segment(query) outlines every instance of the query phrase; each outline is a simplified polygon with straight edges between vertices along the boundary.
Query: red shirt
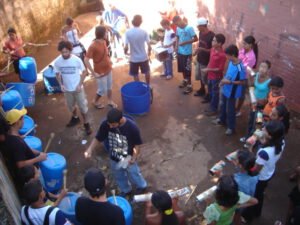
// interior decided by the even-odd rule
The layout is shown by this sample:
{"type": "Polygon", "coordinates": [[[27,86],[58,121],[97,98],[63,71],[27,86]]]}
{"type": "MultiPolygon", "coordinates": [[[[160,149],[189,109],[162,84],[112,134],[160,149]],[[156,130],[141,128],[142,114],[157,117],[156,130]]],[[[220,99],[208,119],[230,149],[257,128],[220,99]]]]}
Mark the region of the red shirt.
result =
{"type": "Polygon", "coordinates": [[[20,37],[16,37],[16,39],[14,40],[9,39],[4,43],[3,50],[7,50],[8,49],[10,51],[17,50],[11,55],[12,59],[17,59],[25,56],[26,55],[24,50],[22,46],[23,46],[23,41],[20,37]]]}
{"type": "Polygon", "coordinates": [[[226,61],[226,56],[223,50],[224,49],[222,49],[218,51],[216,49],[212,48],[211,47],[210,54],[210,58],[209,63],[207,67],[213,69],[217,68],[220,70],[217,72],[208,71],[208,79],[210,80],[214,80],[221,79],[223,76],[223,72],[226,61]]]}

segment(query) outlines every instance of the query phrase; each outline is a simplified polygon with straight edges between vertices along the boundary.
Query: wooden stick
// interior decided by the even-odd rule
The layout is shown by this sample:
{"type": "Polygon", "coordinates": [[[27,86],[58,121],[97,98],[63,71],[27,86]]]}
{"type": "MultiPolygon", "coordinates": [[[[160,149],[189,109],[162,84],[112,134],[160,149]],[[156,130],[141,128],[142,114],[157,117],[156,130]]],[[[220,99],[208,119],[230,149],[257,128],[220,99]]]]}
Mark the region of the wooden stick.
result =
{"type": "Polygon", "coordinates": [[[187,204],[191,197],[194,193],[198,185],[198,183],[192,191],[188,198],[185,202],[185,206],[187,204]]]}
{"type": "Polygon", "coordinates": [[[63,172],[63,189],[66,190],[67,184],[67,170],[66,168],[63,172]]]}
{"type": "Polygon", "coordinates": [[[112,192],[115,204],[115,205],[119,206],[118,205],[115,194],[115,190],[114,189],[110,191],[112,192]]]}
{"type": "Polygon", "coordinates": [[[33,127],[24,134],[23,137],[24,138],[34,130],[37,126],[37,124],[35,124],[34,127],[33,127]]]}
{"type": "Polygon", "coordinates": [[[56,134],[52,132],[50,135],[50,137],[44,150],[44,153],[48,153],[47,152],[52,141],[55,135],[56,134]]]}

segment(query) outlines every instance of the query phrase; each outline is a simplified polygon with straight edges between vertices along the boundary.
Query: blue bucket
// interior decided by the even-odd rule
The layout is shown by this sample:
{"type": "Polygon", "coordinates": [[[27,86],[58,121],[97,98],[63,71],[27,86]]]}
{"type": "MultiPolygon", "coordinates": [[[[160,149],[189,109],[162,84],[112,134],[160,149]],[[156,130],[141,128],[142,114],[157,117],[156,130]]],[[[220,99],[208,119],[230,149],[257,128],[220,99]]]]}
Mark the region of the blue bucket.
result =
{"type": "Polygon", "coordinates": [[[41,162],[40,165],[45,185],[46,190],[50,192],[56,192],[62,188],[63,182],[63,171],[66,167],[66,162],[65,157],[57,153],[49,153],[47,154],[47,158],[46,160],[41,162]]]}
{"type": "Polygon", "coordinates": [[[37,68],[35,59],[31,57],[24,57],[19,60],[19,63],[20,77],[23,82],[30,83],[35,83],[37,79],[37,68]]]}
{"type": "Polygon", "coordinates": [[[35,124],[34,120],[30,117],[28,115],[24,115],[24,123],[22,127],[19,131],[19,134],[22,135],[26,134],[29,130],[33,130],[27,135],[29,135],[33,136],[35,133],[36,132],[35,129],[31,129],[34,128],[35,124]]]}
{"type": "Polygon", "coordinates": [[[125,84],[121,89],[123,108],[124,111],[130,114],[137,115],[141,115],[146,113],[150,111],[151,97],[151,93],[149,85],[143,82],[130,82],[126,84],[125,84]]]}
{"type": "Polygon", "coordinates": [[[34,136],[26,136],[24,139],[24,140],[28,146],[32,149],[38,150],[38,151],[42,152],[42,143],[40,139],[34,136]]]}
{"type": "Polygon", "coordinates": [[[76,225],[80,225],[80,223],[76,220],[75,209],[76,202],[77,200],[80,196],[78,193],[72,192],[68,192],[66,196],[62,199],[58,206],[58,207],[63,213],[67,219],[71,222],[76,225]]]}
{"type": "Polygon", "coordinates": [[[11,90],[15,90],[19,92],[19,93],[22,98],[23,103],[25,107],[29,107],[34,106],[35,102],[35,84],[29,83],[7,83],[6,88],[8,88],[12,87],[11,90]]]}
{"type": "Polygon", "coordinates": [[[1,95],[1,99],[3,110],[6,112],[12,109],[16,109],[20,110],[24,108],[24,106],[22,98],[18,91],[14,90],[8,90],[3,94],[1,95]]]}
{"type": "Polygon", "coordinates": [[[48,65],[50,66],[43,72],[43,77],[45,89],[47,93],[57,93],[62,92],[61,89],[61,88],[56,78],[56,73],[55,75],[54,69],[52,65],[48,65]]]}
{"type": "Polygon", "coordinates": [[[117,205],[123,210],[125,219],[126,225],[131,225],[132,223],[133,215],[132,208],[128,201],[124,198],[117,196],[115,196],[117,204],[116,204],[113,196],[111,196],[107,198],[108,202],[112,203],[113,204],[117,205]]]}

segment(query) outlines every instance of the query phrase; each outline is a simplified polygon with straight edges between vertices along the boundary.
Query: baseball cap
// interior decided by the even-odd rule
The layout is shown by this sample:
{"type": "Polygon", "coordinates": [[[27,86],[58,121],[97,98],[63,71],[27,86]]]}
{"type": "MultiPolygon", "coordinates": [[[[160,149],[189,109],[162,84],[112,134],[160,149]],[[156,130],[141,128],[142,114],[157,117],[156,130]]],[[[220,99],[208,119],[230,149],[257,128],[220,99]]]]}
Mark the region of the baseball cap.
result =
{"type": "Polygon", "coordinates": [[[20,118],[24,116],[27,112],[26,108],[24,108],[20,110],[16,109],[13,109],[6,112],[6,114],[5,118],[10,125],[11,125],[15,123],[20,120],[20,118]]]}
{"type": "Polygon", "coordinates": [[[208,20],[203,17],[201,17],[197,19],[197,26],[206,25],[208,24],[208,20]]]}
{"type": "Polygon", "coordinates": [[[84,179],[84,185],[86,190],[91,194],[97,194],[102,192],[105,187],[105,178],[103,174],[100,169],[94,168],[90,168],[86,173],[84,179]]]}

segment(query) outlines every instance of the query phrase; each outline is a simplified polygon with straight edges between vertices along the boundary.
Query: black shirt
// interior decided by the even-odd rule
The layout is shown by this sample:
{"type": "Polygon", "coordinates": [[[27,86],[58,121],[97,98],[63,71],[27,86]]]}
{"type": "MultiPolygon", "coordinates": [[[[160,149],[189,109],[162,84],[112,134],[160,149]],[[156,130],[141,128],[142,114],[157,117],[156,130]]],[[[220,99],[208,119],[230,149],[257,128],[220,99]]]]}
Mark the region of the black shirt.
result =
{"type": "MultiPolygon", "coordinates": [[[[212,47],[212,41],[214,37],[215,34],[211,31],[206,32],[208,33],[203,33],[199,32],[199,42],[198,47],[201,47],[207,49],[211,49],[212,47]]],[[[209,52],[201,50],[200,50],[197,55],[197,61],[202,65],[203,65],[207,66],[209,62],[210,56],[210,52],[208,51],[209,52]]]]}
{"type": "Polygon", "coordinates": [[[84,197],[80,197],[77,201],[75,207],[75,212],[77,221],[81,223],[83,225],[125,225],[125,221],[124,214],[121,208],[108,202],[96,202],[88,198],[84,197]]]}
{"type": "Polygon", "coordinates": [[[293,204],[295,206],[300,206],[300,191],[297,185],[296,185],[290,193],[289,196],[290,200],[293,204]]]}

